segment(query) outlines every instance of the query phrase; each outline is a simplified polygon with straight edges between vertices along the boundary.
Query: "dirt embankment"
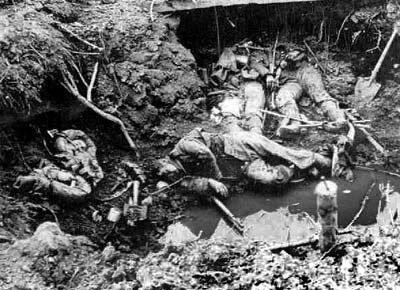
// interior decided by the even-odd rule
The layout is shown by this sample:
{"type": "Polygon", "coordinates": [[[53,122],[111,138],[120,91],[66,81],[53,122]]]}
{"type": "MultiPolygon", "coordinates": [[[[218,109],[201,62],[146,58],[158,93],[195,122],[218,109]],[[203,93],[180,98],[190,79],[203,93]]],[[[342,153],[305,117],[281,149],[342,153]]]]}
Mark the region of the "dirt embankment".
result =
{"type": "Polygon", "coordinates": [[[1,10],[1,18],[0,51],[2,56],[0,62],[1,76],[0,101],[1,123],[13,121],[53,110],[76,113],[77,107],[72,98],[60,86],[62,71],[69,70],[74,76],[82,94],[86,96],[85,82],[89,84],[92,76],[94,64],[99,63],[98,75],[92,95],[94,103],[102,109],[119,117],[126,122],[133,137],[137,137],[159,122],[162,116],[180,116],[192,118],[201,112],[202,84],[196,73],[196,63],[191,53],[182,46],[175,37],[175,31],[178,23],[177,19],[159,17],[152,23],[148,11],[132,1],[119,1],[113,4],[101,4],[92,0],[88,4],[74,3],[58,0],[49,0],[35,3],[27,2],[8,6],[1,10]]]}
{"type": "MultiPolygon", "coordinates": [[[[62,72],[69,71],[73,75],[82,95],[86,96],[86,84],[90,83],[95,63],[99,64],[92,94],[94,104],[105,111],[119,117],[125,123],[132,138],[139,143],[141,152],[145,158],[159,154],[155,144],[164,150],[194,126],[192,122],[202,118],[204,101],[203,84],[197,74],[195,61],[191,53],[178,42],[175,33],[178,24],[177,19],[158,17],[152,22],[147,7],[149,3],[137,1],[108,1],[117,3],[103,4],[107,1],[75,1],[49,0],[40,2],[20,1],[6,5],[0,11],[0,69],[0,121],[3,125],[0,132],[1,147],[0,156],[1,193],[10,197],[10,201],[5,200],[7,210],[2,212],[5,235],[12,238],[23,237],[35,228],[39,222],[53,217],[48,211],[38,208],[25,211],[14,205],[22,199],[27,208],[30,201],[37,202],[35,197],[19,195],[10,187],[18,174],[25,174],[36,167],[40,158],[51,158],[43,145],[44,130],[54,128],[65,129],[73,127],[84,130],[95,142],[99,150],[99,161],[107,175],[93,195],[108,195],[114,185],[128,178],[121,170],[121,159],[133,159],[133,153],[123,149],[124,141],[117,130],[94,114],[82,114],[83,108],[61,87],[62,72]],[[7,124],[33,119],[36,121],[7,127],[7,124]],[[15,224],[27,229],[16,233],[15,224]],[[179,127],[174,120],[180,120],[179,127]]],[[[61,221],[63,229],[75,234],[86,234],[98,243],[112,229],[108,223],[95,224],[91,216],[92,210],[87,207],[72,209],[49,204],[61,221]]],[[[153,235],[161,216],[169,220],[170,200],[150,213],[156,224],[150,223],[150,231],[136,236],[142,246],[146,244],[147,234],[153,235]]],[[[105,218],[112,203],[97,203],[93,204],[105,218]]],[[[114,203],[119,205],[124,202],[122,198],[114,203]]]]}
{"type": "MultiPolygon", "coordinates": [[[[146,157],[159,155],[201,120],[203,111],[203,85],[196,73],[196,63],[191,53],[180,44],[175,35],[178,23],[176,19],[159,17],[152,23],[145,3],[120,0],[111,4],[103,4],[98,1],[74,1],[50,0],[41,2],[15,1],[15,5],[6,5],[0,12],[0,115],[1,123],[36,116],[43,112],[64,110],[69,106],[72,116],[81,110],[60,85],[60,71],[70,70],[84,96],[87,88],[78,73],[88,84],[98,61],[98,73],[93,91],[93,101],[100,108],[121,118],[128,126],[130,134],[139,139],[146,157]]],[[[51,235],[61,236],[65,244],[59,249],[48,249],[33,259],[29,248],[25,254],[25,262],[12,264],[20,254],[20,249],[2,252],[0,262],[8,271],[0,279],[6,289],[16,286],[29,289],[61,288],[92,289],[136,289],[141,283],[150,289],[227,287],[241,289],[259,289],[299,287],[311,282],[317,289],[363,283],[356,279],[363,277],[371,280],[370,286],[389,285],[391,281],[385,275],[398,268],[397,243],[392,239],[384,239],[375,244],[373,249],[392,262],[387,263],[378,256],[368,262],[371,266],[390,270],[375,276],[364,269],[357,259],[365,259],[369,248],[347,250],[352,260],[343,260],[331,269],[330,261],[318,262],[316,255],[307,260],[293,258],[285,254],[279,256],[270,254],[264,245],[229,245],[200,243],[188,248],[168,249],[161,253],[152,255],[139,263],[137,255],[117,253],[110,247],[101,254],[84,245],[77,246],[55,228],[51,235]],[[337,274],[344,269],[347,274],[322,286],[320,279],[337,274]],[[161,274],[169,270],[181,278],[174,280],[161,274]],[[320,265],[321,272],[313,272],[310,261],[320,265]],[[149,279],[146,268],[152,271],[153,279],[149,279]],[[283,262],[292,268],[282,270],[283,262]],[[249,269],[259,269],[253,276],[249,269]],[[218,252],[215,257],[209,255],[218,252]]],[[[28,171],[39,158],[47,155],[42,144],[42,136],[36,129],[73,127],[83,129],[94,139],[99,148],[99,160],[106,173],[106,177],[96,190],[95,195],[107,195],[115,184],[126,178],[121,170],[120,160],[130,158],[130,153],[115,146],[120,140],[113,139],[118,133],[107,126],[94,115],[88,114],[82,118],[68,122],[63,118],[45,115],[32,125],[18,127],[19,134],[13,135],[9,129],[1,131],[0,170],[0,193],[10,197],[2,198],[0,242],[25,237],[30,234],[40,221],[54,219],[53,215],[45,208],[35,208],[29,201],[38,201],[33,197],[14,195],[10,188],[13,180],[19,173],[28,171]]],[[[122,228],[114,235],[118,249],[127,252],[135,250],[144,252],[156,248],[157,239],[180,212],[186,200],[177,194],[155,197],[148,222],[132,234],[129,228],[122,228]]],[[[342,58],[348,46],[341,47],[344,51],[335,51],[335,58],[320,44],[312,45],[328,72],[327,78],[329,91],[346,104],[356,77],[351,69],[349,54],[342,58]]],[[[50,205],[60,221],[62,229],[72,234],[84,234],[100,244],[112,227],[105,221],[96,224],[91,218],[92,211],[87,207],[71,209],[50,205]]],[[[387,136],[385,128],[399,122],[398,109],[393,109],[392,102],[398,105],[394,96],[399,89],[395,76],[363,117],[374,119],[373,125],[383,137],[387,136]]],[[[383,34],[382,47],[392,25],[371,13],[363,21],[346,23],[342,32],[343,42],[352,42],[362,27],[366,27],[357,41],[372,28],[364,23],[376,23],[383,34]]],[[[366,53],[368,59],[364,59],[355,73],[368,75],[368,70],[379,54],[379,49],[366,53]]],[[[104,218],[114,203],[91,203],[104,218]]],[[[315,136],[304,140],[295,140],[296,146],[317,146],[315,136]]],[[[361,162],[382,160],[372,154],[361,162]]],[[[379,38],[376,34],[369,47],[373,48],[379,38]]],[[[35,243],[43,228],[29,242],[35,243]]],[[[328,134],[320,134],[318,143],[328,134]]],[[[147,196],[149,188],[142,192],[147,196]]],[[[124,203],[121,198],[115,204],[124,203]]]]}

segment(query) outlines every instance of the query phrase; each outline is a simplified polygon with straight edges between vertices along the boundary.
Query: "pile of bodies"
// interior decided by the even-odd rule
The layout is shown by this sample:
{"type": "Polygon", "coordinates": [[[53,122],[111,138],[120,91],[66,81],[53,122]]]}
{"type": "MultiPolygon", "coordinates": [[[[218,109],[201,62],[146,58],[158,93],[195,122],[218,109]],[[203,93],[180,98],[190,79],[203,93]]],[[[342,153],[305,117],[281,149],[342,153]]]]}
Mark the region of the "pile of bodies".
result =
{"type": "MultiPolygon", "coordinates": [[[[329,95],[324,86],[322,77],[318,70],[308,62],[306,55],[301,49],[286,50],[275,46],[274,50],[257,49],[251,53],[248,44],[235,49],[228,48],[223,52],[210,77],[210,82],[214,89],[210,95],[214,105],[210,116],[224,128],[221,133],[208,133],[196,128],[179,141],[167,157],[156,161],[156,170],[161,179],[178,184],[187,191],[201,195],[217,195],[226,196],[229,192],[223,180],[232,179],[265,185],[283,185],[296,178],[325,174],[344,175],[348,180],[352,178],[347,151],[354,138],[354,128],[346,119],[336,100],[329,95]],[[264,127],[263,109],[275,110],[284,117],[276,132],[281,138],[301,133],[301,123],[305,117],[300,114],[297,103],[302,94],[307,94],[322,111],[334,129],[349,126],[349,135],[339,137],[337,144],[320,153],[313,152],[309,150],[289,148],[269,139],[263,135],[264,127]]],[[[66,130],[61,132],[55,131],[51,132],[55,164],[45,159],[39,167],[26,176],[19,176],[13,186],[18,189],[42,194],[66,201],[83,201],[103,177],[103,172],[96,159],[96,147],[90,138],[80,130],[66,130]]]]}
{"type": "Polygon", "coordinates": [[[48,131],[52,142],[51,146],[53,150],[55,163],[48,160],[42,160],[38,168],[34,169],[29,175],[23,176],[19,176],[14,184],[14,188],[25,192],[29,192],[42,195],[63,202],[82,202],[88,197],[92,190],[104,176],[102,169],[99,165],[96,158],[96,147],[92,140],[82,131],[70,129],[59,132],[56,130],[48,131]]]}
{"type": "Polygon", "coordinates": [[[226,179],[246,180],[252,183],[267,185],[284,185],[295,178],[325,174],[329,175],[344,176],[348,179],[352,179],[351,163],[347,153],[354,139],[354,127],[346,118],[345,112],[340,109],[336,100],[326,91],[321,74],[314,66],[309,63],[306,54],[300,49],[285,50],[283,46],[269,51],[259,48],[251,48],[256,52],[250,53],[248,44],[235,49],[225,49],[214,69],[209,81],[215,90],[209,94],[212,105],[211,118],[222,126],[222,133],[208,133],[200,129],[195,129],[177,143],[175,147],[166,158],[158,160],[156,169],[161,179],[171,182],[181,179],[180,186],[188,191],[202,195],[217,194],[223,196],[228,195],[228,190],[224,183],[226,179]],[[282,138],[303,132],[301,123],[305,118],[299,111],[297,102],[303,94],[307,94],[320,109],[328,120],[326,129],[333,130],[348,126],[349,130],[347,136],[341,136],[336,143],[320,153],[310,151],[285,147],[263,136],[264,126],[264,118],[262,113],[265,109],[274,110],[283,117],[276,134],[282,138]]]}
{"type": "Polygon", "coordinates": [[[277,130],[277,136],[284,137],[301,132],[301,120],[305,118],[299,111],[297,102],[303,95],[307,95],[318,106],[329,121],[334,122],[332,126],[341,127],[346,123],[345,113],[339,108],[338,102],[326,91],[321,73],[309,62],[305,53],[300,49],[285,50],[283,46],[276,49],[269,53],[258,50],[249,54],[237,54],[249,49],[248,44],[235,49],[239,52],[235,54],[232,48],[225,49],[214,69],[210,81],[215,89],[210,95],[214,98],[213,102],[212,118],[221,122],[225,131],[230,132],[245,129],[262,134],[263,125],[262,111],[267,108],[286,116],[282,121],[277,130]]]}

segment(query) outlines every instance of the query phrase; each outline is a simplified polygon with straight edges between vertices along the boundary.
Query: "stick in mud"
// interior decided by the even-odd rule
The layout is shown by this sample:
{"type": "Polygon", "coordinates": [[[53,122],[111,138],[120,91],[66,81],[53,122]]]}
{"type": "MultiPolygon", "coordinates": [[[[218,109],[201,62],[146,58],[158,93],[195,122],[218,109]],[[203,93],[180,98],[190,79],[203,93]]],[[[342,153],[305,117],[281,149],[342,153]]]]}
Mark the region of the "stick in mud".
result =
{"type": "Polygon", "coordinates": [[[348,230],[357,220],[363,211],[364,211],[366,204],[370,197],[369,196],[376,184],[376,182],[374,179],[364,197],[359,210],[354,217],[350,223],[346,226],[345,230],[348,230]]]}
{"type": "Polygon", "coordinates": [[[318,184],[315,189],[315,193],[317,196],[317,206],[318,220],[321,226],[320,236],[319,241],[319,247],[323,253],[327,251],[333,247],[336,243],[337,239],[338,227],[338,215],[337,196],[337,192],[338,188],[335,182],[329,181],[324,180],[318,184]]]}

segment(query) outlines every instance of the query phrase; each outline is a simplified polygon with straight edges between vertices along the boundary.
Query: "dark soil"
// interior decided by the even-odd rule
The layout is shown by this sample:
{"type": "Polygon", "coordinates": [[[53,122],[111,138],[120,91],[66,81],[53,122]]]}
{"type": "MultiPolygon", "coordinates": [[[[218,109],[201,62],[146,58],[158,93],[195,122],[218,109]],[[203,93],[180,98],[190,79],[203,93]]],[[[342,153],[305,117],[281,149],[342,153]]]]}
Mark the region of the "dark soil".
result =
{"type": "MultiPolygon", "coordinates": [[[[217,130],[208,120],[205,93],[207,89],[197,73],[197,65],[207,66],[217,55],[215,42],[184,38],[191,33],[190,12],[181,17],[183,25],[179,27],[179,18],[156,15],[154,22],[150,22],[149,1],[100,1],[75,1],[49,0],[40,2],[26,1],[0,1],[0,123],[2,127],[0,133],[0,247],[5,248],[9,242],[30,236],[41,222],[59,220],[61,230],[71,235],[84,235],[97,245],[91,247],[73,246],[67,251],[51,251],[37,256],[28,254],[20,264],[12,264],[21,254],[1,251],[0,263],[6,271],[0,277],[1,289],[103,289],[135,289],[141,285],[148,289],[207,289],[211,288],[256,289],[282,289],[310,285],[316,289],[347,285],[360,285],[362,274],[354,270],[361,263],[342,261],[331,268],[332,260],[319,262],[315,253],[300,259],[286,255],[273,255],[267,251],[267,245],[224,245],[202,242],[187,248],[167,249],[139,261],[140,257],[163,248],[158,241],[171,223],[196,199],[172,192],[168,195],[154,196],[148,219],[133,228],[120,221],[115,231],[105,217],[112,206],[122,206],[126,196],[104,203],[97,199],[110,195],[113,187],[130,179],[120,164],[123,160],[135,161],[145,169],[149,181],[142,187],[143,199],[153,191],[157,180],[150,172],[152,160],[165,155],[180,138],[195,127],[217,130]],[[66,207],[34,196],[24,196],[12,190],[12,184],[17,176],[28,172],[37,165],[40,158],[51,158],[43,144],[45,130],[75,128],[85,131],[97,145],[99,162],[106,175],[94,191],[89,203],[81,206],[66,207]],[[139,147],[142,158],[138,161],[127,148],[119,130],[93,113],[85,111],[61,86],[60,72],[70,70],[84,96],[86,89],[73,65],[77,67],[85,80],[89,82],[96,62],[100,63],[92,100],[99,108],[120,118],[139,147]],[[115,259],[104,261],[99,252],[110,241],[118,252],[115,259]],[[68,33],[60,31],[60,25],[103,50],[99,51],[68,33]],[[327,275],[338,276],[344,262],[350,275],[328,281],[327,275]],[[94,209],[99,211],[104,221],[94,223],[92,215],[94,209]],[[148,279],[145,271],[152,271],[154,279],[148,279]],[[282,262],[292,267],[282,271],[282,262]],[[215,246],[217,257],[209,256],[215,246]],[[252,277],[249,269],[259,269],[252,277]],[[196,61],[190,50],[195,47],[196,61]],[[164,276],[168,272],[173,273],[170,278],[164,276]],[[270,262],[269,269],[261,269],[270,262]],[[313,263],[319,263],[320,267],[312,267],[313,263]]],[[[327,72],[326,81],[330,93],[338,99],[343,107],[350,107],[357,75],[368,75],[381,50],[365,51],[377,43],[376,29],[382,32],[381,49],[391,31],[392,22],[380,0],[375,6],[364,8],[345,25],[337,46],[331,44],[344,18],[352,9],[347,2],[341,9],[329,7],[331,14],[317,13],[318,19],[306,20],[319,25],[303,26],[297,37],[288,37],[285,41],[296,42],[305,36],[327,72]],[[318,28],[325,14],[327,24],[333,15],[338,19],[320,37],[318,28]],[[351,41],[359,31],[357,42],[351,41]]],[[[355,150],[355,163],[366,165],[390,165],[392,170],[397,170],[400,105],[396,97],[400,87],[396,65],[400,60],[394,47],[379,79],[383,87],[376,100],[366,107],[356,108],[363,117],[371,120],[376,137],[391,153],[386,161],[358,133],[355,150]]],[[[336,137],[326,132],[311,132],[303,138],[291,140],[287,144],[316,150],[336,137]]],[[[377,256],[397,261],[397,243],[389,237],[374,244],[377,256]],[[385,253],[385,247],[394,249],[385,253]]],[[[387,275],[391,270],[371,279],[370,286],[391,285],[387,275]]],[[[274,41],[275,37],[261,32],[252,39],[258,44],[274,41]]],[[[301,110],[312,119],[321,118],[313,106],[304,106],[301,110]]],[[[377,258],[369,263],[380,269],[397,266],[377,258]]],[[[367,255],[367,250],[351,246],[347,252],[353,257],[367,255]]],[[[210,28],[211,24],[201,32],[212,36],[210,28]]],[[[204,17],[196,16],[206,21],[211,17],[208,11],[204,17]]],[[[274,139],[272,125],[266,132],[274,139]]],[[[239,40],[226,37],[226,44],[239,40]]]]}

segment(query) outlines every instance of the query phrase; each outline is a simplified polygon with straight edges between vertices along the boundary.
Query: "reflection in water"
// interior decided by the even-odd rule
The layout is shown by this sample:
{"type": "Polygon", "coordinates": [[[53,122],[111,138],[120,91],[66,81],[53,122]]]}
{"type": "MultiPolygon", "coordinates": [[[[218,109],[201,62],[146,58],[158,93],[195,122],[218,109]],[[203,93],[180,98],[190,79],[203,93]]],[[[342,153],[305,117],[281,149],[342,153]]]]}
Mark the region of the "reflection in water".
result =
{"type": "MultiPolygon", "coordinates": [[[[219,211],[211,204],[205,204],[188,209],[185,213],[185,218],[170,227],[162,242],[181,242],[198,238],[221,238],[228,240],[242,238],[250,240],[260,240],[274,242],[285,242],[302,240],[311,236],[317,232],[316,217],[316,199],[314,193],[314,188],[319,181],[311,181],[297,184],[291,184],[278,193],[267,189],[263,192],[249,192],[239,195],[234,195],[223,201],[236,217],[240,218],[245,227],[244,237],[240,237],[225,221],[219,211]]],[[[400,179],[383,173],[360,170],[355,170],[355,182],[351,183],[341,179],[335,181],[338,185],[338,205],[339,225],[342,229],[347,226],[359,210],[362,202],[371,184],[375,181],[376,185],[371,192],[364,210],[356,221],[354,225],[371,225],[376,223],[378,218],[380,224],[388,223],[400,204],[400,195],[396,193],[391,194],[386,202],[383,198],[381,202],[381,211],[377,218],[380,195],[378,184],[390,182],[394,187],[396,191],[400,190],[400,179]]]]}

